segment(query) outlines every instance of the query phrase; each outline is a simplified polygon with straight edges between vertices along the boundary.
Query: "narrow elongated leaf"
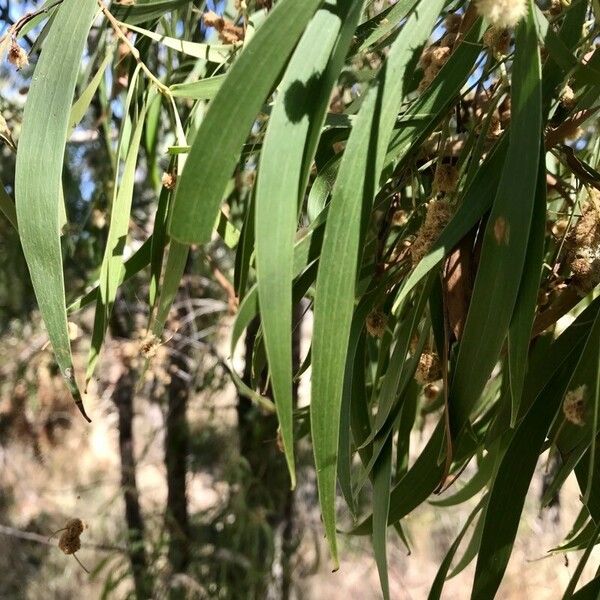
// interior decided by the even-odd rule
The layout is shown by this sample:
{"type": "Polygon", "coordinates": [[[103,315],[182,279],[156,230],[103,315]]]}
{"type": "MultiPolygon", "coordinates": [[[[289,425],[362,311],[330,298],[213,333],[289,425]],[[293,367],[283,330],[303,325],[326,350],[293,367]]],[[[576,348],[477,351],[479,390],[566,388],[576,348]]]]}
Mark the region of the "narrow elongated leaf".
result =
{"type": "Polygon", "coordinates": [[[191,82],[171,85],[169,89],[171,93],[174,97],[180,97],[201,100],[210,100],[215,96],[225,80],[226,75],[220,75],[191,82]]]}
{"type": "Polygon", "coordinates": [[[583,571],[583,570],[600,535],[600,522],[595,528],[583,555],[581,557],[565,591],[563,596],[563,600],[570,600],[573,596],[575,589],[583,571]]]}
{"type": "Polygon", "coordinates": [[[591,581],[571,596],[572,600],[596,600],[600,594],[600,576],[597,576],[591,581]]]}
{"type": "Polygon", "coordinates": [[[162,17],[166,14],[184,6],[193,0],[136,0],[134,4],[128,5],[120,4],[112,4],[111,11],[118,20],[126,21],[128,26],[153,20],[162,17]]]}
{"type": "MultiPolygon", "coordinates": [[[[414,0],[400,0],[394,5],[380,22],[378,26],[366,37],[358,49],[358,52],[362,52],[398,28],[399,24],[407,15],[414,6],[414,0]]],[[[363,24],[363,29],[367,29],[363,24]]]]}
{"type": "Polygon", "coordinates": [[[483,507],[487,498],[483,497],[470,514],[460,532],[446,554],[436,575],[428,596],[428,600],[440,600],[444,584],[449,570],[455,555],[474,518],[476,517],[483,507]]]}
{"type": "Polygon", "coordinates": [[[113,56],[110,52],[104,59],[98,68],[96,73],[85,89],[77,100],[72,106],[69,121],[69,127],[75,127],[83,118],[92,101],[93,98],[101,82],[107,68],[112,61],[113,56]]]}
{"type": "Polygon", "coordinates": [[[389,599],[390,595],[389,588],[387,557],[387,523],[389,511],[392,463],[393,437],[390,434],[373,469],[373,532],[372,536],[374,552],[384,599],[389,599]]]}
{"type": "Polygon", "coordinates": [[[539,162],[536,194],[523,274],[508,334],[508,364],[510,384],[511,406],[511,426],[515,424],[517,419],[527,366],[527,360],[532,328],[536,310],[539,285],[541,278],[544,254],[546,226],[546,174],[545,161],[539,162]]]}
{"type": "Polygon", "coordinates": [[[271,380],[284,448],[293,488],[295,481],[292,408],[292,290],[294,242],[299,204],[304,191],[303,161],[312,164],[312,155],[306,155],[307,136],[312,125],[320,131],[334,83],[337,79],[355,27],[361,13],[362,0],[338,0],[327,2],[314,16],[291,59],[281,84],[263,144],[256,192],[255,207],[256,264],[262,324],[271,380]],[[331,54],[337,41],[335,56],[331,54]]]}
{"type": "Polygon", "coordinates": [[[96,8],[96,0],[65,0],[58,11],[33,77],[25,109],[16,165],[16,209],[21,240],[39,307],[60,369],[81,412],[88,420],[74,375],[65,307],[65,296],[59,228],[59,205],[61,201],[61,188],[63,157],[68,132],[69,116],[82,54],[96,8]]]}
{"type": "Polygon", "coordinates": [[[187,41],[182,39],[169,37],[131,24],[124,24],[123,26],[162,44],[167,47],[173,49],[186,55],[216,63],[226,63],[230,58],[236,46],[231,45],[207,44],[187,41]]]}
{"type": "Polygon", "coordinates": [[[517,297],[527,250],[528,234],[532,217],[540,155],[541,123],[541,81],[539,52],[530,8],[529,17],[518,25],[515,60],[513,65],[512,114],[509,148],[497,194],[485,232],[479,266],[450,390],[449,401],[451,430],[455,436],[468,420],[472,409],[482,393],[486,382],[496,363],[507,333],[517,297]]]}
{"type": "Polygon", "coordinates": [[[407,81],[407,68],[417,57],[418,50],[428,37],[443,4],[441,0],[420,2],[392,47],[376,85],[369,90],[360,111],[348,142],[330,203],[317,280],[312,356],[313,360],[311,403],[311,425],[320,501],[326,533],[334,562],[337,566],[337,553],[335,507],[335,486],[340,414],[348,338],[351,325],[354,300],[356,271],[359,264],[364,214],[369,212],[378,184],[394,122],[406,89],[407,81]]]}
{"type": "MultiPolygon", "coordinates": [[[[548,431],[572,379],[572,375],[580,360],[580,356],[590,336],[590,330],[588,326],[575,343],[565,348],[563,337],[569,342],[568,329],[551,347],[549,357],[560,357],[559,367],[549,372],[547,382],[538,393],[534,402],[515,432],[498,468],[490,494],[477,564],[472,595],[472,600],[485,600],[494,596],[507,566],[516,534],[527,491],[548,431]]],[[[590,316],[597,320],[599,303],[597,302],[586,310],[570,328],[589,321],[590,316]]]]}
{"type": "MultiPolygon", "coordinates": [[[[444,430],[443,421],[440,421],[426,445],[412,466],[393,488],[390,497],[390,509],[388,519],[388,524],[394,524],[412,511],[430,496],[438,485],[444,471],[444,465],[437,462],[444,442],[444,430]]],[[[350,532],[355,535],[367,535],[372,532],[372,515],[365,519],[350,532]]]]}
{"type": "Polygon", "coordinates": [[[99,290],[92,337],[92,344],[90,350],[86,375],[86,381],[90,380],[94,372],[108,325],[109,319],[116,297],[118,288],[122,284],[125,273],[123,257],[128,233],[135,178],[135,173],[144,125],[144,120],[148,104],[145,102],[135,127],[128,150],[123,172],[123,176],[113,202],[108,237],[100,275],[99,290]]]}
{"type": "Polygon", "coordinates": [[[191,148],[187,163],[177,188],[169,231],[174,238],[183,243],[203,243],[209,241],[223,193],[232,174],[242,146],[263,103],[276,81],[307,24],[323,0],[306,0],[300,3],[293,0],[283,0],[278,3],[229,71],[226,79],[209,108],[191,148]]]}
{"type": "MultiPolygon", "coordinates": [[[[152,237],[149,237],[142,245],[124,264],[124,270],[123,281],[130,279],[151,263],[151,255],[152,237]]],[[[67,315],[76,312],[94,302],[97,298],[99,290],[99,284],[92,288],[92,289],[82,296],[73,301],[67,308],[67,315]]]]}

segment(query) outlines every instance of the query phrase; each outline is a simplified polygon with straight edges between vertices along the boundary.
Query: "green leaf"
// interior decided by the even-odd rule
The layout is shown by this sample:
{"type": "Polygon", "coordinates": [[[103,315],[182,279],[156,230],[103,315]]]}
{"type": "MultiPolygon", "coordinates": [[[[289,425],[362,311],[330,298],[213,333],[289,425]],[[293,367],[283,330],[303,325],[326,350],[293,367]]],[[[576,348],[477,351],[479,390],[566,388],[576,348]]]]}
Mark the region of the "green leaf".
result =
{"type": "Polygon", "coordinates": [[[272,111],[267,132],[264,139],[256,191],[255,237],[257,278],[264,338],[269,365],[269,370],[285,453],[293,487],[295,487],[295,474],[293,444],[292,351],[292,292],[294,241],[300,201],[304,193],[304,174],[314,158],[307,147],[307,139],[311,126],[321,130],[334,83],[337,79],[356,24],[361,14],[362,0],[340,0],[336,2],[327,2],[315,15],[301,39],[290,61],[278,92],[278,98],[272,111]]]}
{"type": "Polygon", "coordinates": [[[600,576],[597,576],[591,581],[571,596],[572,600],[597,600],[600,593],[600,576]]]}
{"type": "Polygon", "coordinates": [[[69,127],[72,128],[76,126],[83,118],[92,101],[93,98],[104,76],[105,71],[112,61],[113,57],[112,53],[109,53],[104,59],[98,69],[98,70],[86,88],[77,100],[72,106],[69,121],[69,127]]]}
{"type": "Polygon", "coordinates": [[[449,393],[450,426],[454,437],[468,421],[472,410],[478,400],[495,365],[506,337],[517,297],[523,271],[532,216],[540,155],[541,131],[541,82],[539,53],[530,9],[529,19],[522,21],[517,30],[516,49],[512,78],[512,117],[508,152],[495,201],[486,227],[477,275],[449,393]]]}
{"type": "Polygon", "coordinates": [[[511,427],[516,424],[527,367],[528,354],[533,324],[536,312],[538,293],[542,273],[545,245],[546,221],[546,170],[545,161],[541,160],[539,166],[533,213],[522,277],[514,311],[509,328],[507,340],[508,356],[508,373],[510,386],[511,404],[511,427]]]}
{"type": "Polygon", "coordinates": [[[474,476],[461,488],[452,495],[445,497],[439,500],[429,502],[436,507],[446,507],[458,505],[468,501],[476,494],[483,489],[490,479],[493,473],[496,456],[494,452],[488,452],[481,461],[478,469],[474,476]]]}
{"type": "Polygon", "coordinates": [[[127,28],[160,43],[165,46],[189,56],[220,64],[225,63],[229,61],[236,47],[231,45],[208,44],[192,42],[176,38],[169,37],[128,23],[121,24],[127,28]]]}
{"type": "Polygon", "coordinates": [[[470,514],[459,534],[448,550],[444,559],[441,564],[434,580],[428,596],[428,600],[440,600],[444,584],[454,557],[473,520],[481,510],[485,504],[487,498],[485,495],[479,502],[470,514]]]}
{"type": "Polygon", "coordinates": [[[390,595],[389,588],[387,557],[387,522],[389,513],[392,464],[393,436],[389,435],[384,445],[377,461],[373,469],[373,532],[372,536],[374,552],[384,599],[389,599],[390,595]]]}
{"type": "Polygon", "coordinates": [[[367,92],[346,147],[330,203],[316,286],[312,353],[313,361],[311,403],[311,425],[320,501],[325,529],[334,564],[338,565],[335,510],[335,488],[340,415],[347,347],[353,312],[356,273],[361,251],[364,214],[369,212],[378,184],[393,126],[406,90],[407,80],[407,67],[416,60],[419,48],[428,37],[443,4],[441,0],[421,2],[411,15],[392,47],[375,86],[367,92]]]}
{"type": "Polygon", "coordinates": [[[129,6],[114,4],[111,7],[111,11],[116,18],[122,21],[126,21],[127,26],[144,22],[163,17],[166,14],[189,4],[193,0],[136,0],[134,4],[129,6]]]}
{"type": "MultiPolygon", "coordinates": [[[[411,512],[431,495],[439,484],[444,471],[444,465],[437,462],[441,449],[445,446],[444,439],[444,423],[443,418],[438,424],[426,445],[412,466],[393,488],[390,497],[390,508],[388,520],[388,524],[394,524],[411,512]]],[[[372,532],[372,516],[368,516],[350,532],[354,535],[366,535],[372,532]]]]}
{"type": "Polygon", "coordinates": [[[563,600],[570,600],[573,596],[575,589],[583,571],[583,570],[600,535],[600,523],[596,525],[596,526],[583,555],[582,555],[565,591],[563,596],[563,600]]]}
{"type": "Polygon", "coordinates": [[[212,77],[190,82],[183,83],[170,86],[169,90],[172,96],[201,100],[209,100],[213,99],[224,82],[226,75],[218,75],[212,77]]]}
{"type": "Polygon", "coordinates": [[[65,295],[59,227],[59,210],[64,153],[68,132],[69,116],[82,54],[97,6],[95,0],[65,0],[58,10],[33,77],[25,109],[17,159],[15,180],[17,217],[22,245],[36,296],[58,364],[79,409],[88,420],[74,375],[65,307],[65,295]]]}
{"type": "Polygon", "coordinates": [[[265,22],[258,30],[230,70],[225,81],[210,106],[192,145],[186,165],[177,188],[169,231],[172,237],[183,243],[204,243],[209,241],[223,193],[236,165],[241,148],[264,101],[273,87],[304,29],[320,4],[322,0],[306,0],[302,2],[291,0],[282,0],[275,7],[265,22]]]}
{"type": "MultiPolygon", "coordinates": [[[[123,281],[130,279],[151,263],[152,235],[141,246],[124,264],[124,270],[123,281]]],[[[73,301],[67,308],[67,315],[78,311],[97,300],[99,289],[99,285],[95,285],[92,289],[82,296],[73,301]]]]}
{"type": "Polygon", "coordinates": [[[586,343],[590,329],[584,325],[592,317],[597,319],[600,302],[595,302],[561,335],[548,352],[548,364],[559,358],[558,367],[548,371],[545,385],[539,390],[531,407],[516,430],[501,461],[490,493],[473,587],[472,600],[486,600],[494,596],[503,576],[511,553],[526,495],[548,431],[571,381],[573,372],[578,364],[581,352],[586,343]],[[570,333],[584,329],[574,340],[570,333]],[[568,331],[575,326],[573,332],[568,331]]]}
{"type": "Polygon", "coordinates": [[[138,117],[136,125],[131,138],[120,184],[116,190],[111,212],[111,216],[107,241],[100,273],[99,292],[96,309],[92,337],[92,343],[88,357],[86,376],[86,383],[90,380],[95,370],[119,286],[122,284],[125,273],[123,257],[128,233],[135,178],[135,173],[144,125],[146,111],[148,107],[150,98],[147,98],[138,117]]]}
{"type": "MultiPolygon", "coordinates": [[[[377,42],[397,29],[400,23],[414,7],[415,0],[398,0],[382,19],[380,14],[372,20],[378,23],[371,31],[358,48],[357,52],[362,52],[377,42]]],[[[366,23],[361,25],[361,29],[366,32],[370,26],[366,23]]],[[[361,32],[360,30],[356,34],[360,37],[361,32]]]]}

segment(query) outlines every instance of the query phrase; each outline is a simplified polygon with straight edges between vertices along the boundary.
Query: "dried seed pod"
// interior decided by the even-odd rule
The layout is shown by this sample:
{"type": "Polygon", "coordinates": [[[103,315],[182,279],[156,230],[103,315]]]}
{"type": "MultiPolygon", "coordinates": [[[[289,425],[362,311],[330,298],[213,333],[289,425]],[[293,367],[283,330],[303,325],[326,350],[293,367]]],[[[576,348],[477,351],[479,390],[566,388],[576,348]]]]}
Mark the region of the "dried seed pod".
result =
{"type": "Polygon", "coordinates": [[[79,560],[75,554],[81,547],[80,536],[85,527],[81,519],[75,518],[68,521],[63,529],[59,530],[63,532],[59,538],[58,547],[65,555],[72,555],[85,572],[90,573],[79,560]]]}
{"type": "Polygon", "coordinates": [[[459,173],[458,169],[454,165],[447,163],[443,163],[438,165],[436,169],[432,188],[434,194],[442,193],[447,194],[456,191],[458,183],[459,173]]]}
{"type": "Polygon", "coordinates": [[[204,23],[206,27],[213,27],[218,30],[222,29],[224,24],[224,19],[216,13],[209,10],[203,14],[202,18],[204,23]]]}
{"type": "Polygon", "coordinates": [[[408,222],[409,218],[407,213],[405,210],[399,209],[394,212],[392,216],[392,224],[395,226],[401,227],[405,226],[408,222]]]}
{"type": "Polygon", "coordinates": [[[448,60],[450,56],[451,52],[451,48],[444,46],[434,47],[431,53],[431,63],[441,68],[448,60]]]}
{"type": "Polygon", "coordinates": [[[587,388],[584,384],[575,389],[567,392],[563,402],[563,412],[566,420],[571,423],[580,426],[585,425],[586,407],[586,402],[585,397],[587,388]]]}
{"type": "Polygon", "coordinates": [[[177,176],[176,173],[165,172],[162,176],[161,182],[163,187],[168,190],[171,190],[175,188],[177,180],[177,176]]]}
{"type": "Polygon", "coordinates": [[[575,104],[575,94],[573,90],[569,85],[565,85],[565,87],[561,91],[559,95],[559,100],[562,105],[568,110],[572,109],[575,104]]]}
{"type": "Polygon", "coordinates": [[[141,340],[140,344],[139,349],[144,358],[149,359],[153,358],[156,354],[160,345],[160,341],[153,333],[149,333],[141,340]]]}
{"type": "Polygon", "coordinates": [[[428,353],[426,352],[421,355],[415,375],[415,379],[419,385],[424,385],[432,383],[442,378],[440,362],[437,353],[428,353]]]}
{"type": "Polygon", "coordinates": [[[381,338],[385,333],[387,325],[388,318],[382,311],[378,310],[373,310],[368,314],[366,321],[366,325],[367,331],[371,336],[381,338]]]}
{"type": "Polygon", "coordinates": [[[510,52],[511,35],[509,29],[492,26],[486,30],[483,36],[483,42],[484,46],[490,49],[495,56],[505,56],[510,52]]]}
{"type": "Polygon", "coordinates": [[[454,13],[449,13],[444,20],[444,24],[447,31],[452,33],[456,33],[459,31],[462,21],[462,16],[458,14],[454,13]]]}
{"type": "Polygon", "coordinates": [[[60,537],[58,544],[59,549],[66,555],[71,555],[78,551],[81,547],[81,543],[79,537],[72,537],[65,531],[60,537]]]}
{"type": "Polygon", "coordinates": [[[553,225],[551,231],[554,236],[559,239],[563,237],[567,229],[568,225],[568,219],[558,219],[553,225]]]}
{"type": "Polygon", "coordinates": [[[578,292],[582,295],[586,295],[594,289],[600,282],[600,206],[596,193],[592,192],[588,203],[584,205],[582,215],[575,226],[570,232],[566,240],[567,258],[571,270],[573,274],[572,282],[578,292]]]}
{"type": "Polygon", "coordinates": [[[27,54],[23,48],[13,39],[10,48],[8,52],[8,61],[18,69],[21,69],[27,66],[29,62],[27,54]]]}
{"type": "Polygon", "coordinates": [[[411,256],[414,267],[427,253],[444,228],[448,223],[452,216],[452,210],[449,204],[444,200],[430,200],[427,206],[427,211],[424,222],[417,234],[416,238],[411,246],[411,256]]]}

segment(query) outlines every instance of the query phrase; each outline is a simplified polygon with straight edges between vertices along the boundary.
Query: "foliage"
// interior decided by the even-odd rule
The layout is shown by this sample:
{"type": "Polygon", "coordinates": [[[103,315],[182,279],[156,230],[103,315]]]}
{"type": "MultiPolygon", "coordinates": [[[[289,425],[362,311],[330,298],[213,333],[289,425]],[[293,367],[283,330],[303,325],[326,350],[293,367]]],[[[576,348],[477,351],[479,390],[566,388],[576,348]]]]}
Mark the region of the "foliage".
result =
{"type": "MultiPolygon", "coordinates": [[[[469,462],[478,465],[474,479],[455,494],[456,503],[478,498],[470,560],[477,559],[472,599],[494,597],[510,557],[528,487],[542,452],[560,456],[561,465],[550,487],[554,494],[573,470],[582,491],[582,526],[594,531],[568,549],[593,547],[599,522],[600,302],[594,293],[600,281],[600,139],[594,117],[600,104],[599,4],[595,1],[474,0],[400,0],[390,5],[359,0],[235,1],[229,18],[200,12],[187,0],[142,0],[105,5],[95,0],[51,1],[33,20],[47,19],[36,42],[42,53],[33,73],[18,143],[15,194],[18,230],[40,310],[61,371],[84,417],[79,373],[73,373],[67,314],[95,303],[95,317],[85,380],[92,378],[119,290],[130,277],[142,272],[149,280],[147,333],[159,340],[192,248],[218,237],[236,254],[230,304],[238,306],[231,350],[258,315],[251,383],[232,373],[241,391],[268,413],[276,412],[291,485],[295,483],[294,443],[308,432],[306,411],[293,410],[292,308],[306,298],[315,317],[310,350],[301,369],[311,368],[310,428],[323,520],[334,567],[338,567],[336,502],[338,486],[356,523],[350,534],[371,536],[384,595],[388,597],[386,532],[432,495],[453,488],[469,462]],[[107,207],[108,231],[97,284],[83,296],[67,301],[63,276],[73,217],[64,225],[64,146],[90,105],[101,109],[98,123],[115,178],[107,207]],[[136,169],[143,160],[157,197],[152,234],[131,257],[127,253],[136,169]],[[430,440],[412,463],[411,434],[421,411],[435,424],[430,440]],[[115,147],[105,120],[119,97],[121,129],[115,147]],[[370,508],[356,501],[367,483],[374,489],[370,508]]],[[[17,40],[32,22],[25,18],[12,27],[2,41],[10,61],[24,67],[17,40]]],[[[429,597],[439,597],[460,538],[442,565],[429,597]]],[[[0,204],[9,221],[14,207],[8,199],[0,204]]],[[[580,570],[565,593],[572,597],[580,570]]]]}

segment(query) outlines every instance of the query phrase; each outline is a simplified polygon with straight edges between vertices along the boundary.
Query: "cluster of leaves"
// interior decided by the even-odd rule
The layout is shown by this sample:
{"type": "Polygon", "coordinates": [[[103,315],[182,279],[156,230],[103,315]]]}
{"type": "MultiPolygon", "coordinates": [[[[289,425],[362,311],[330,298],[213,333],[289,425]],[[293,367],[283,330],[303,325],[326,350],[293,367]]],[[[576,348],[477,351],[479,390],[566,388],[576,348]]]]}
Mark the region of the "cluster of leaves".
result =
{"type": "Polygon", "coordinates": [[[387,597],[386,533],[421,503],[454,484],[470,461],[478,464],[476,476],[445,504],[481,498],[438,571],[430,597],[438,598],[458,547],[472,520],[477,522],[464,564],[478,557],[472,598],[493,598],[509,560],[527,490],[542,452],[558,453],[562,464],[546,496],[548,501],[573,470],[582,490],[582,508],[567,550],[588,548],[565,595],[584,598],[600,589],[600,577],[573,596],[582,569],[600,530],[597,436],[600,405],[600,300],[593,300],[600,251],[599,138],[593,117],[599,106],[598,2],[497,2],[498,6],[522,5],[524,14],[512,31],[491,30],[480,14],[494,1],[400,0],[379,11],[363,0],[281,0],[272,4],[237,2],[227,26],[238,38],[227,44],[196,41],[200,16],[188,0],[140,0],[107,6],[96,0],[62,0],[34,18],[47,17],[18,144],[15,187],[17,221],[10,201],[2,200],[1,208],[18,227],[36,295],[59,366],[82,413],[86,415],[71,359],[67,314],[95,302],[96,310],[86,379],[93,376],[118,289],[131,276],[147,268],[150,279],[148,336],[160,339],[192,245],[206,244],[216,232],[236,254],[233,287],[239,306],[232,334],[232,350],[257,314],[261,321],[253,358],[256,386],[248,386],[233,373],[240,390],[266,411],[277,411],[292,487],[295,483],[294,439],[310,427],[324,527],[336,567],[336,491],[338,486],[357,522],[352,534],[371,535],[384,593],[387,597]],[[61,236],[63,150],[68,137],[95,97],[110,111],[108,80],[128,84],[117,150],[108,237],[97,287],[67,306],[64,287],[61,236]],[[125,261],[136,166],[143,149],[158,189],[161,161],[168,163],[150,239],[125,261]],[[292,370],[292,310],[304,298],[315,315],[311,347],[298,374],[292,370]],[[419,406],[437,423],[427,444],[410,467],[411,436],[419,406]],[[311,366],[310,411],[294,412],[292,384],[311,366]],[[371,514],[358,519],[357,495],[369,481],[373,489],[371,514]],[[171,143],[160,149],[154,142],[167,115],[171,143]],[[558,334],[557,321],[568,313],[577,317],[558,334]],[[266,367],[272,400],[258,386],[266,367]],[[89,36],[86,71],[81,75],[81,58],[89,36]]]}

